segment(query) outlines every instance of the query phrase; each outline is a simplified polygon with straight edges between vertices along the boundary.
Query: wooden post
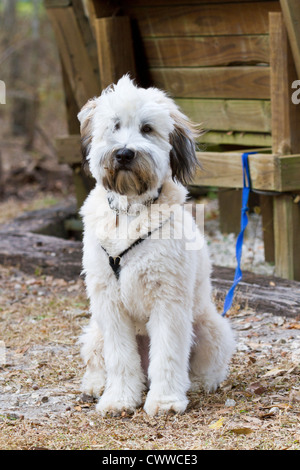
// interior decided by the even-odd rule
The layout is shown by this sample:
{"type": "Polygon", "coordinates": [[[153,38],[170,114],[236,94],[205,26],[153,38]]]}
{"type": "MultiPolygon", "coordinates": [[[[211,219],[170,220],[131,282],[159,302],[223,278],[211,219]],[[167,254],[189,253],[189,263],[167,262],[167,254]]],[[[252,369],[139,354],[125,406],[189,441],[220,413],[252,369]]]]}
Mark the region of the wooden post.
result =
{"type": "Polygon", "coordinates": [[[272,263],[276,262],[275,261],[275,253],[274,234],[273,211],[273,202],[274,196],[263,196],[261,195],[259,199],[260,201],[260,207],[262,219],[263,234],[264,246],[264,251],[265,261],[272,263]]]}
{"type": "MultiPolygon", "coordinates": [[[[282,13],[270,13],[270,55],[271,77],[271,98],[272,120],[273,153],[296,154],[300,149],[300,135],[299,131],[300,119],[300,107],[291,102],[291,85],[297,76],[289,44],[282,13]]],[[[274,198],[274,227],[276,275],[290,279],[300,280],[300,247],[299,243],[300,211],[299,205],[294,203],[291,195],[283,194],[274,198]]]]}
{"type": "Polygon", "coordinates": [[[114,83],[125,74],[129,73],[132,78],[135,78],[136,72],[133,47],[133,43],[131,33],[130,21],[129,17],[117,16],[116,17],[98,18],[94,20],[97,44],[101,86],[103,90],[112,83],[114,83]]]}
{"type": "Polygon", "coordinates": [[[281,9],[283,14],[284,22],[286,26],[290,44],[297,72],[298,79],[300,79],[300,4],[299,0],[280,0],[281,9]]]}
{"type": "Polygon", "coordinates": [[[300,226],[300,209],[299,204],[296,204],[292,195],[286,194],[274,198],[274,220],[275,242],[276,270],[276,274],[279,276],[287,279],[300,280],[300,246],[299,242],[300,226]]]}
{"type": "Polygon", "coordinates": [[[77,118],[77,115],[79,111],[79,107],[78,106],[71,87],[70,82],[63,63],[61,59],[61,64],[63,84],[66,109],[66,114],[68,131],[69,135],[80,134],[80,124],[77,118]]]}
{"type": "Polygon", "coordinates": [[[242,189],[225,189],[219,188],[218,194],[219,210],[219,225],[221,233],[233,233],[237,235],[240,230],[241,209],[242,201],[242,189]]]}
{"type": "Polygon", "coordinates": [[[71,7],[49,8],[47,11],[52,23],[56,37],[58,47],[65,70],[78,106],[80,108],[91,98],[100,94],[100,86],[99,79],[94,69],[93,61],[87,50],[86,45],[75,14],[74,9],[71,7]]]}
{"type": "MultiPolygon", "coordinates": [[[[46,5],[48,9],[47,11],[52,23],[56,37],[58,47],[62,66],[62,72],[66,103],[66,110],[68,129],[70,135],[79,134],[80,130],[79,122],[77,116],[80,109],[90,98],[100,94],[101,89],[100,85],[96,46],[88,20],[85,16],[81,0],[47,0],[46,5]]],[[[85,175],[80,162],[75,159],[68,162],[72,169],[78,208],[80,208],[87,195],[94,185],[93,179],[85,175]]],[[[76,152],[75,150],[72,155],[75,156],[76,152]]]]}
{"type": "Polygon", "coordinates": [[[271,87],[271,103],[272,125],[272,145],[273,153],[278,153],[282,155],[293,154],[299,153],[300,147],[300,135],[299,131],[300,107],[292,103],[291,96],[293,91],[291,87],[293,82],[297,77],[296,71],[288,40],[286,29],[284,23],[282,13],[269,13],[270,23],[270,47],[271,87]]]}
{"type": "MultiPolygon", "coordinates": [[[[71,152],[69,151],[66,156],[64,153],[64,163],[69,163],[72,169],[73,175],[73,179],[78,210],[80,208],[88,194],[95,184],[92,178],[85,174],[81,164],[81,154],[78,162],[76,156],[76,148],[72,147],[71,152]],[[67,162],[67,158],[70,154],[72,155],[71,160],[67,162]]],[[[80,125],[77,116],[79,109],[77,104],[67,75],[63,63],[62,64],[62,74],[65,94],[67,123],[68,127],[68,131],[71,136],[78,135],[80,134],[80,125]]]]}

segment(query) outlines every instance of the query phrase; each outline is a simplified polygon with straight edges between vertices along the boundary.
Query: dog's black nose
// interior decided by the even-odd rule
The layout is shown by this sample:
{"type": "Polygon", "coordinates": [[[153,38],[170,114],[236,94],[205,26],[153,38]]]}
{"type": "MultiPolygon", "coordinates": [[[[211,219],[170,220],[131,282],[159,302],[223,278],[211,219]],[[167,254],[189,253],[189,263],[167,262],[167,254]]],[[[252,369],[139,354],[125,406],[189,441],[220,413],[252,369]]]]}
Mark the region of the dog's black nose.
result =
{"type": "Polygon", "coordinates": [[[120,163],[128,163],[134,158],[135,154],[133,151],[127,148],[122,148],[116,152],[116,160],[120,163]]]}

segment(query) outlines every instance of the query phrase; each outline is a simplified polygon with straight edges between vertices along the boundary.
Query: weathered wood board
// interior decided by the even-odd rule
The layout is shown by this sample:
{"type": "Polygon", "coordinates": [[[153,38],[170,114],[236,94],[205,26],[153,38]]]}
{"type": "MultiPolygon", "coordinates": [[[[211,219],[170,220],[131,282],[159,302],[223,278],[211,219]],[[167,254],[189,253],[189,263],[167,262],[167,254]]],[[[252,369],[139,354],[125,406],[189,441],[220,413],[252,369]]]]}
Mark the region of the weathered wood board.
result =
{"type": "Polygon", "coordinates": [[[236,65],[259,63],[269,63],[269,39],[267,35],[251,35],[237,36],[229,35],[216,37],[207,36],[183,37],[166,37],[144,38],[143,43],[146,57],[150,67],[185,67],[194,66],[204,67],[213,66],[236,65]]]}
{"type": "MultiPolygon", "coordinates": [[[[121,35],[121,40],[116,39],[114,43],[122,47],[130,42],[127,30],[125,36],[122,32],[122,27],[109,26],[111,22],[125,21],[124,14],[130,18],[133,34],[135,54],[137,58],[143,57],[144,62],[137,62],[137,69],[143,67],[143,72],[137,70],[137,76],[144,72],[153,84],[168,91],[176,100],[181,101],[186,111],[197,122],[202,122],[207,129],[215,133],[203,136],[203,142],[209,143],[260,146],[271,145],[270,85],[269,50],[269,28],[268,15],[270,11],[280,11],[279,1],[236,1],[232,2],[216,1],[196,1],[186,2],[178,0],[167,2],[134,0],[122,1],[88,0],[87,5],[90,14],[91,26],[98,44],[101,88],[106,87],[118,73],[118,69],[134,70],[133,61],[128,59],[130,53],[117,54],[120,60],[115,62],[112,48],[114,35],[121,35]],[[234,135],[226,134],[234,131],[234,135]]],[[[60,13],[60,17],[67,16],[72,2],[62,1],[64,13],[60,13]]],[[[55,10],[55,0],[47,2],[50,14],[55,10]]],[[[75,80],[73,85],[80,86],[82,80],[75,80]]]]}
{"type": "MultiPolygon", "coordinates": [[[[257,152],[257,154],[249,155],[249,162],[252,186],[253,189],[278,192],[287,191],[294,191],[300,189],[300,155],[293,155],[281,156],[273,154],[257,152]]],[[[204,186],[209,186],[235,188],[243,188],[243,183],[241,157],[242,152],[197,152],[197,157],[201,166],[194,177],[193,184],[204,186]]],[[[64,136],[56,139],[56,145],[59,161],[63,163],[81,163],[80,138],[79,134],[71,136],[64,136]]]]}
{"type": "Polygon", "coordinates": [[[149,69],[149,75],[152,80],[158,87],[168,91],[174,98],[216,98],[239,99],[270,99],[270,70],[268,66],[258,67],[254,66],[238,67],[232,67],[183,68],[153,68],[149,69]]]}
{"type": "Polygon", "coordinates": [[[254,3],[253,2],[220,4],[217,3],[195,4],[170,5],[152,6],[150,0],[147,7],[144,2],[140,7],[133,7],[131,2],[123,1],[123,7],[128,15],[137,21],[140,31],[143,37],[150,37],[195,36],[199,35],[216,36],[231,34],[239,35],[248,34],[268,34],[268,15],[269,11],[280,11],[280,6],[278,1],[269,1],[254,3]]]}
{"type": "Polygon", "coordinates": [[[86,48],[83,36],[80,31],[74,10],[70,7],[64,8],[52,8],[48,9],[48,15],[51,19],[63,64],[78,106],[80,109],[90,98],[100,94],[100,83],[93,66],[93,62],[86,48]]]}
{"type": "Polygon", "coordinates": [[[136,72],[130,23],[129,17],[121,16],[117,17],[101,18],[95,19],[94,24],[97,43],[99,68],[100,68],[100,78],[102,90],[116,81],[124,74],[129,73],[132,77],[136,77],[136,72]]]}
{"type": "MultiPolygon", "coordinates": [[[[194,184],[213,186],[218,187],[239,188],[243,188],[243,178],[241,158],[241,153],[202,152],[198,152],[197,156],[202,168],[198,170],[193,180],[194,184]]],[[[277,161],[275,156],[260,153],[249,156],[249,165],[251,177],[252,189],[276,191],[279,185],[278,181],[279,175],[277,169],[277,161]]]]}
{"type": "MultiPolygon", "coordinates": [[[[190,119],[196,123],[201,123],[204,129],[211,131],[224,131],[228,132],[233,131],[259,133],[271,133],[271,106],[270,101],[264,100],[212,99],[191,99],[177,98],[175,101],[182,110],[190,119]]],[[[207,141],[208,135],[200,137],[199,141],[207,141]]]]}

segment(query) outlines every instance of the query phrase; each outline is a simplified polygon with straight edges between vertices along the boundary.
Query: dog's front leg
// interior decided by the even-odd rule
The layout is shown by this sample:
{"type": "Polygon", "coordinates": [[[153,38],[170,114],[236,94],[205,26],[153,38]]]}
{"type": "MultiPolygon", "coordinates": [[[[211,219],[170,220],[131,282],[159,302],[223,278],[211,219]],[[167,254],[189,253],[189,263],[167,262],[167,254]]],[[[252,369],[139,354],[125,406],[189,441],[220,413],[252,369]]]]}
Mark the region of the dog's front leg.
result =
{"type": "Polygon", "coordinates": [[[189,357],[192,341],[192,327],[191,314],[189,314],[187,308],[175,303],[168,305],[159,305],[152,314],[148,323],[147,327],[150,338],[150,362],[148,371],[148,375],[150,380],[150,389],[148,393],[144,408],[149,415],[163,414],[173,411],[177,413],[183,413],[188,403],[186,393],[189,387],[189,357]]]}
{"type": "Polygon", "coordinates": [[[145,378],[142,370],[140,358],[137,345],[134,324],[126,314],[118,312],[114,309],[109,312],[106,308],[106,315],[102,319],[100,327],[103,332],[104,342],[103,350],[106,372],[106,384],[104,392],[99,401],[96,408],[102,415],[109,414],[115,416],[119,415],[124,411],[131,413],[141,404],[144,387],[145,378]]]}

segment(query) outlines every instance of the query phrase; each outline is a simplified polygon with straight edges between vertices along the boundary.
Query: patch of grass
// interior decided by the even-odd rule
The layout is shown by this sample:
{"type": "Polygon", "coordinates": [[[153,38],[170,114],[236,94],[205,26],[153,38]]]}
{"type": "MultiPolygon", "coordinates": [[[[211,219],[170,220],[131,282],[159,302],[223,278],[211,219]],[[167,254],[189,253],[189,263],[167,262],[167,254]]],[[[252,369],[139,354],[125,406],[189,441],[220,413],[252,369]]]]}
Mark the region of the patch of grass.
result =
{"type": "MultiPolygon", "coordinates": [[[[21,17],[28,16],[32,16],[34,11],[34,6],[32,0],[25,0],[21,1],[18,1],[17,4],[17,14],[21,17]]],[[[40,1],[39,8],[39,13],[42,13],[44,10],[44,6],[42,1],[40,1]]]]}

